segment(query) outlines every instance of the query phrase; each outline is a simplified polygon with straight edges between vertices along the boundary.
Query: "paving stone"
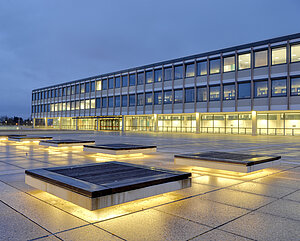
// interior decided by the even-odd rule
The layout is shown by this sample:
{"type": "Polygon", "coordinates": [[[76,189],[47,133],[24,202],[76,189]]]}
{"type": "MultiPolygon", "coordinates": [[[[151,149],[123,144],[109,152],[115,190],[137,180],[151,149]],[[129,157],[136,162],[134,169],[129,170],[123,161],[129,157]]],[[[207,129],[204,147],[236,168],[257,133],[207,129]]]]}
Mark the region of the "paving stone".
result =
{"type": "Polygon", "coordinates": [[[300,187],[300,181],[292,179],[282,178],[278,177],[275,173],[275,175],[273,175],[257,179],[253,180],[253,182],[263,183],[264,184],[280,186],[285,187],[297,189],[300,187]]]}
{"type": "Polygon", "coordinates": [[[237,235],[222,231],[218,229],[214,229],[214,230],[208,232],[193,239],[191,240],[194,241],[215,241],[225,240],[228,241],[248,241],[252,240],[245,237],[242,237],[237,235]]]}
{"type": "Polygon", "coordinates": [[[151,209],[152,210],[143,211],[102,222],[95,224],[95,225],[100,227],[113,233],[127,240],[136,240],[140,241],[145,240],[186,240],[196,236],[210,229],[207,227],[196,223],[161,212],[151,209]]]}
{"type": "Polygon", "coordinates": [[[272,215],[257,212],[253,212],[240,218],[233,221],[221,227],[221,229],[227,231],[231,232],[251,238],[256,240],[273,241],[280,241],[284,240],[295,241],[299,241],[300,234],[300,230],[299,228],[300,222],[272,215]]]}
{"type": "Polygon", "coordinates": [[[284,199],[295,201],[300,202],[300,191],[297,191],[293,193],[288,195],[283,198],[284,199]]]}

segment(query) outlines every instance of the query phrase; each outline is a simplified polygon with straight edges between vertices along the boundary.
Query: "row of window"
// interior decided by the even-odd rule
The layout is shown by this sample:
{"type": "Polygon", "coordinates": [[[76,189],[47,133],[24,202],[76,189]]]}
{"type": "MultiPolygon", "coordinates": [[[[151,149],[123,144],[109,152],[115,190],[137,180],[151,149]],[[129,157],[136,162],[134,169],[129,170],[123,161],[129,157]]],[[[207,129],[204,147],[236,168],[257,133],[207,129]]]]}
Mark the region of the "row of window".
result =
{"type": "MultiPolygon", "coordinates": [[[[208,61],[201,61],[194,63],[186,63],[183,67],[183,64],[174,66],[174,72],[172,67],[166,67],[163,69],[157,69],[144,72],[123,75],[115,77],[105,78],[101,80],[88,82],[50,90],[33,93],[32,100],[37,100],[58,97],[73,94],[88,93],[93,92],[96,90],[103,90],[131,86],[140,85],[146,83],[161,82],[162,80],[166,81],[174,79],[182,79],[184,75],[186,78],[191,77],[205,75],[209,72],[211,74],[216,74],[221,72],[221,58],[215,58],[208,61]]],[[[236,65],[238,70],[251,69],[252,63],[251,52],[236,55],[226,56],[223,57],[223,67],[222,65],[223,72],[236,71],[236,65]]],[[[283,64],[287,62],[287,47],[271,48],[271,65],[283,64]]],[[[253,67],[261,67],[269,65],[268,50],[269,49],[254,51],[253,62],[253,67]]],[[[296,62],[300,61],[300,44],[291,46],[290,62],[296,62]]]]}
{"type": "MultiPolygon", "coordinates": [[[[112,107],[142,106],[144,105],[156,105],[178,103],[193,103],[195,100],[195,96],[197,102],[214,101],[220,101],[221,97],[221,85],[214,85],[207,87],[205,86],[196,88],[196,94],[194,88],[179,89],[171,90],[150,92],[126,95],[105,97],[100,98],[52,104],[38,105],[33,106],[33,113],[42,112],[58,111],[101,108],[112,107]]],[[[229,84],[223,84],[223,100],[235,100],[236,96],[239,99],[244,99],[251,98],[251,82],[242,82],[237,84],[237,92],[235,83],[229,84]]],[[[274,97],[287,95],[287,83],[286,79],[273,79],[271,82],[271,96],[274,97]]],[[[259,81],[254,81],[254,98],[261,98],[268,97],[269,89],[268,80],[261,80],[259,81]]],[[[300,95],[300,78],[293,78],[291,81],[291,96],[300,95]]]]}

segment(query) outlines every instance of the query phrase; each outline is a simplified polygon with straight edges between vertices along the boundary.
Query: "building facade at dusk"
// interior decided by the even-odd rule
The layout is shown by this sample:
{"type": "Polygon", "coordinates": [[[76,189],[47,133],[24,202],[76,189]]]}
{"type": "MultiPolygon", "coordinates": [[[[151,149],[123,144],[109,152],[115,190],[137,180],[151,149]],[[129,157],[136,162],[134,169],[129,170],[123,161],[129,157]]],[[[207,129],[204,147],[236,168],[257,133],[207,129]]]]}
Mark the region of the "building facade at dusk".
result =
{"type": "Polygon", "coordinates": [[[58,85],[40,88],[32,91],[32,116],[35,128],[51,128],[81,130],[107,130],[204,133],[271,135],[300,135],[300,33],[195,55],[152,64],[64,83],[58,85]]]}

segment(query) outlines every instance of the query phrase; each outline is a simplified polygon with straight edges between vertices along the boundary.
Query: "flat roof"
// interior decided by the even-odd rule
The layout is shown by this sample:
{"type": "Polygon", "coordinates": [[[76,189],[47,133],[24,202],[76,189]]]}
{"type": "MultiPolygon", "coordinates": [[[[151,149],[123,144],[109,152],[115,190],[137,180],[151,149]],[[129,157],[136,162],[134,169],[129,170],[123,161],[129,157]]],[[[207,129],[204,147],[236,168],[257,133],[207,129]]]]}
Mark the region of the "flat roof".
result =
{"type": "Polygon", "coordinates": [[[45,89],[48,88],[52,88],[68,84],[100,78],[107,77],[120,74],[127,72],[142,70],[149,68],[152,68],[157,66],[180,62],[197,58],[199,58],[222,53],[245,49],[252,47],[256,47],[261,45],[270,44],[278,42],[285,41],[293,39],[300,38],[300,33],[296,33],[296,34],[287,35],[279,37],[277,37],[265,40],[253,42],[252,43],[244,44],[232,47],[225,48],[217,50],[202,53],[188,56],[169,60],[165,61],[158,62],[151,64],[140,66],[113,72],[103,74],[89,77],[81,79],[70,81],[59,84],[48,86],[45,87],[32,90],[32,92],[45,89]]]}

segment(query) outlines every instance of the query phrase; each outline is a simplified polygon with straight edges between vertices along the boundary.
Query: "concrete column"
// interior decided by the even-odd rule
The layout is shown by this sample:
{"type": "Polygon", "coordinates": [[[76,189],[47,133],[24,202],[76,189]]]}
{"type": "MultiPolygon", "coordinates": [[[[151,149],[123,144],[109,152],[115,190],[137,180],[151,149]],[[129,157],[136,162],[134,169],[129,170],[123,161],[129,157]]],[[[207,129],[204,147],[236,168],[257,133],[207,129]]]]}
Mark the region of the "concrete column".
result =
{"type": "Polygon", "coordinates": [[[47,119],[46,117],[45,120],[45,128],[48,128],[47,119]]]}
{"type": "Polygon", "coordinates": [[[257,113],[256,111],[252,111],[252,136],[256,136],[257,134],[257,113]]]}
{"type": "Polygon", "coordinates": [[[97,117],[96,124],[96,130],[99,131],[99,119],[97,117]]]}
{"type": "Polygon", "coordinates": [[[156,114],[154,114],[153,118],[154,116],[154,132],[158,132],[158,115],[156,114]]]}
{"type": "Polygon", "coordinates": [[[33,128],[37,127],[35,125],[36,120],[37,119],[33,118],[33,128]]]}
{"type": "Polygon", "coordinates": [[[125,118],[123,114],[122,116],[122,129],[121,127],[122,132],[124,132],[125,122],[125,118]]]}
{"type": "Polygon", "coordinates": [[[76,117],[75,122],[75,130],[78,130],[78,119],[76,117]]]}
{"type": "Polygon", "coordinates": [[[196,133],[200,133],[200,121],[201,117],[200,119],[200,113],[198,112],[196,112],[196,133]]]}

